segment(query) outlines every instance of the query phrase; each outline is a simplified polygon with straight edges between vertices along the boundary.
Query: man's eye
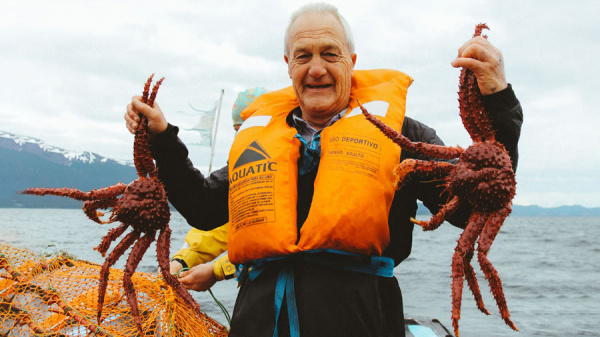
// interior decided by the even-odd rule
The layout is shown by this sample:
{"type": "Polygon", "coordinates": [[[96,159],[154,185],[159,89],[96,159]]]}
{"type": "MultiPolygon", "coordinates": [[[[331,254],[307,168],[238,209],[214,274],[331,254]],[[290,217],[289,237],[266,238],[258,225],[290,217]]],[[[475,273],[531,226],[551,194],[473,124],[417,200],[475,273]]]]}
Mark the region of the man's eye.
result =
{"type": "Polygon", "coordinates": [[[337,59],[338,55],[334,53],[324,53],[323,56],[326,60],[333,60],[337,59]]]}

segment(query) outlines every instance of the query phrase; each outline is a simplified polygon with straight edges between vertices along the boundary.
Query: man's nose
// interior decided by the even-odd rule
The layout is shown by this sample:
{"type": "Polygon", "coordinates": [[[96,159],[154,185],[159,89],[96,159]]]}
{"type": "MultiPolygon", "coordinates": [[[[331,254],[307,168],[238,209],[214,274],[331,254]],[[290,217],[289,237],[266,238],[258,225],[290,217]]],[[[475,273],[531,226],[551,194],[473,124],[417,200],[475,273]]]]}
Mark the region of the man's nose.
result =
{"type": "Polygon", "coordinates": [[[309,75],[315,78],[319,78],[323,76],[327,73],[327,71],[325,67],[325,61],[321,58],[317,56],[318,57],[313,57],[310,63],[309,75]]]}

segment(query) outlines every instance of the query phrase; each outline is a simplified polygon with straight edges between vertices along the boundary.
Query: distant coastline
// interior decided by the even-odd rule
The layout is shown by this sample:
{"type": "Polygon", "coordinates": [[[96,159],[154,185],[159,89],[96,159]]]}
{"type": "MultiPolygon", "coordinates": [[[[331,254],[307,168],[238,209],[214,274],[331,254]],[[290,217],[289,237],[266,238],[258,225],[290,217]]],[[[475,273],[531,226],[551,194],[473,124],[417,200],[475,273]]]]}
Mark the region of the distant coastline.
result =
{"type": "MultiPolygon", "coordinates": [[[[513,210],[511,215],[516,216],[537,216],[560,217],[595,217],[600,216],[600,207],[589,208],[577,205],[569,206],[560,206],[547,208],[535,205],[524,206],[522,205],[513,205],[513,210]]],[[[426,215],[431,213],[421,204],[419,204],[419,208],[417,214],[422,215],[426,215]]]]}
{"type": "Polygon", "coordinates": [[[577,205],[571,206],[562,206],[550,208],[546,208],[534,205],[528,206],[513,205],[513,210],[512,214],[522,216],[550,216],[554,217],[567,216],[600,216],[600,207],[591,208],[587,208],[582,206],[577,205]]]}

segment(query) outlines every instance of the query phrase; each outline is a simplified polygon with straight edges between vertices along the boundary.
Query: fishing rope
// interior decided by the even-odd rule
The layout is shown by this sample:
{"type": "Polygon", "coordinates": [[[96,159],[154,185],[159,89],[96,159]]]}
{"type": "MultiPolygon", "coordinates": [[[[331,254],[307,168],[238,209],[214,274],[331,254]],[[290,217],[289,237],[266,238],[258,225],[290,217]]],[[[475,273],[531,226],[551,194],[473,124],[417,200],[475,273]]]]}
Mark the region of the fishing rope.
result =
{"type": "Polygon", "coordinates": [[[208,290],[210,294],[216,303],[221,309],[229,325],[231,326],[231,319],[230,315],[225,307],[215,296],[210,288],[208,290]]]}

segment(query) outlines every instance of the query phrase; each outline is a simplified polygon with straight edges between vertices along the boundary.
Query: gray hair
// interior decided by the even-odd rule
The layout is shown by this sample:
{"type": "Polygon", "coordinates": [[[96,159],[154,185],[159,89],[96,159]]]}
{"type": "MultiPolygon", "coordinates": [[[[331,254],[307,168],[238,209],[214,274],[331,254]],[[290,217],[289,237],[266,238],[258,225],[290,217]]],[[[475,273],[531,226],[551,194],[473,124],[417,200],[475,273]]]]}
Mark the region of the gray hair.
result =
{"type": "Polygon", "coordinates": [[[290,20],[285,32],[284,41],[284,54],[288,56],[289,50],[289,31],[294,22],[301,16],[307,14],[330,14],[336,17],[342,25],[344,33],[346,38],[346,42],[349,48],[351,53],[355,53],[355,49],[353,37],[349,24],[347,22],[335,6],[325,3],[313,3],[302,6],[291,15],[290,20]]]}

